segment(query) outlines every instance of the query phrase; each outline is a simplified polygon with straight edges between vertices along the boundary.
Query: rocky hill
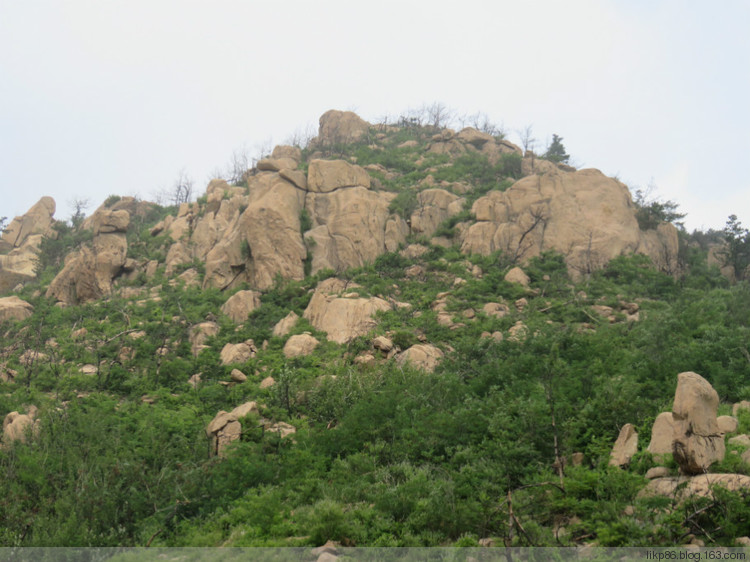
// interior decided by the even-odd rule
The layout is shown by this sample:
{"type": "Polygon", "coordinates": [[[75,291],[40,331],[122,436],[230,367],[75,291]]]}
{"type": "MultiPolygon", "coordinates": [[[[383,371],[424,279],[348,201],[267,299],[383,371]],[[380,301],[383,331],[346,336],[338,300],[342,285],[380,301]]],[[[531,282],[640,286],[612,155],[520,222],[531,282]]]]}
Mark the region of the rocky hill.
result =
{"type": "Polygon", "coordinates": [[[578,170],[523,150],[500,137],[467,127],[459,132],[402,122],[399,126],[371,125],[350,112],[330,111],[321,117],[318,136],[306,147],[278,146],[235,184],[213,179],[199,198],[171,208],[113,195],[90,216],[69,223],[54,220],[55,202],[45,197],[0,237],[0,405],[3,427],[0,545],[320,545],[330,539],[346,546],[491,545],[671,545],[689,542],[734,545],[746,535],[750,380],[750,293],[747,282],[730,283],[708,260],[706,246],[658,217],[645,223],[626,186],[594,169],[578,170]],[[691,475],[709,472],[730,491],[674,492],[691,475]],[[636,436],[653,433],[648,448],[636,436]]]}

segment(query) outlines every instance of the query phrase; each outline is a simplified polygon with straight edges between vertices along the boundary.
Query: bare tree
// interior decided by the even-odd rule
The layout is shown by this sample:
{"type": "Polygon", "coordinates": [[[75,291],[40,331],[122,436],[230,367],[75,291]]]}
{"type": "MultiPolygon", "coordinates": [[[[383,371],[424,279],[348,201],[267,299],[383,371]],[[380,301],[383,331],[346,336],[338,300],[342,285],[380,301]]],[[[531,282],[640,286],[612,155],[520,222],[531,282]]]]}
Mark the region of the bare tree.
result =
{"type": "Polygon", "coordinates": [[[531,220],[528,226],[524,229],[519,238],[515,249],[512,254],[513,263],[517,263],[533,245],[533,241],[526,238],[537,229],[541,229],[540,248],[540,252],[543,246],[544,234],[549,218],[547,212],[541,207],[529,209],[529,216],[531,220]]]}
{"type": "Polygon", "coordinates": [[[189,202],[192,200],[193,195],[194,183],[191,177],[186,172],[184,168],[179,172],[178,178],[175,180],[170,197],[172,205],[178,205],[189,202]]]}
{"type": "Polygon", "coordinates": [[[70,220],[73,227],[77,229],[82,223],[85,217],[85,211],[90,205],[91,201],[87,198],[75,198],[67,203],[74,209],[74,211],[70,220]]]}
{"type": "Polygon", "coordinates": [[[430,125],[439,129],[446,128],[455,117],[455,112],[441,102],[435,102],[426,108],[427,117],[430,125]]]}
{"type": "Polygon", "coordinates": [[[227,182],[234,185],[238,185],[242,184],[249,169],[254,167],[258,159],[251,158],[247,148],[244,144],[242,147],[234,150],[227,166],[226,171],[223,175],[227,182]]]}
{"type": "Polygon", "coordinates": [[[536,144],[537,140],[533,135],[533,125],[528,125],[522,129],[517,130],[517,134],[518,134],[525,154],[529,152],[533,152],[534,148],[536,144]]]}
{"type": "Polygon", "coordinates": [[[310,122],[303,128],[297,128],[284,142],[284,144],[298,147],[303,149],[307,147],[312,139],[317,135],[314,127],[310,122]]]}
{"type": "Polygon", "coordinates": [[[506,135],[504,125],[500,124],[494,123],[486,113],[478,112],[477,113],[462,117],[461,122],[462,126],[469,126],[494,137],[499,137],[500,139],[504,139],[506,135]]]}

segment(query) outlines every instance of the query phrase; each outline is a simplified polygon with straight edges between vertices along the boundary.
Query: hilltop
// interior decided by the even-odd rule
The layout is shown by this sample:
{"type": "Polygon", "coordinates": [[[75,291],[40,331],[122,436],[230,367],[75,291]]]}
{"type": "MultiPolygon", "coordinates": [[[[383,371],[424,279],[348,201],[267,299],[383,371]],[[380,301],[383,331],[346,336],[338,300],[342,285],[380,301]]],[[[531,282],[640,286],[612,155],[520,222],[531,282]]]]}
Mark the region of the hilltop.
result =
{"type": "Polygon", "coordinates": [[[685,234],[672,207],[632,197],[626,185],[595,170],[568,166],[562,144],[539,155],[514,145],[489,128],[456,131],[403,120],[393,125],[367,123],[351,112],[331,111],[321,116],[318,136],[305,146],[278,146],[233,181],[214,178],[196,201],[179,191],[171,208],[114,194],[88,217],[78,214],[69,222],[54,220],[55,202],[47,197],[10,224],[0,239],[0,413],[5,420],[0,462],[5,472],[0,502],[6,516],[0,546],[56,545],[313,546],[332,540],[351,546],[483,545],[673,545],[695,540],[732,546],[746,529],[750,439],[750,382],[750,296],[743,253],[748,236],[738,223],[734,238],[717,233],[685,234]],[[690,420],[701,409],[715,457],[675,433],[665,447],[691,451],[680,456],[632,442],[633,433],[650,434],[661,411],[690,420]],[[734,491],[684,498],[642,495],[649,478],[663,486],[697,469],[733,475],[734,491]],[[679,372],[703,375],[692,380],[707,405],[689,406],[675,398],[679,372]],[[629,452],[609,456],[618,434],[629,452]],[[686,517],[680,507],[690,501],[702,516],[686,517]]]}

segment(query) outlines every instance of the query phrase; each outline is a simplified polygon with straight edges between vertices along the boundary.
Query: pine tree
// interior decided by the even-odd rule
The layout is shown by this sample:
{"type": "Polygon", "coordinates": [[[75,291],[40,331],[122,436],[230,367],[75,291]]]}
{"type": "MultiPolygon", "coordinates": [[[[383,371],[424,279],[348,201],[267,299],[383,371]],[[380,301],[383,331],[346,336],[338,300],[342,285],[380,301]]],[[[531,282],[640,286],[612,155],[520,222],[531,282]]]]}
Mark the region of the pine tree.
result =
{"type": "Polygon", "coordinates": [[[553,133],[553,139],[546,152],[544,158],[557,163],[568,163],[570,157],[566,152],[564,145],[562,143],[563,138],[553,133]]]}

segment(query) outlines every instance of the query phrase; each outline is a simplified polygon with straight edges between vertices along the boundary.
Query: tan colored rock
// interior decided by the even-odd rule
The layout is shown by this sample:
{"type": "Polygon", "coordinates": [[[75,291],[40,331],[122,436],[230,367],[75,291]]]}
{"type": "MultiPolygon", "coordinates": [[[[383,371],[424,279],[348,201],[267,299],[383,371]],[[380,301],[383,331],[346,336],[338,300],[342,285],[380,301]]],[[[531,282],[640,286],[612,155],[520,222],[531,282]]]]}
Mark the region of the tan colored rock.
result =
{"type": "Polygon", "coordinates": [[[502,332],[496,331],[492,333],[488,332],[482,332],[481,336],[481,339],[490,339],[494,340],[494,342],[498,343],[503,341],[504,338],[502,332]]]}
{"type": "Polygon", "coordinates": [[[302,157],[302,152],[300,148],[296,146],[284,145],[278,145],[272,150],[271,158],[276,159],[289,159],[293,160],[297,164],[301,161],[302,157]]]}
{"type": "Polygon", "coordinates": [[[86,365],[81,366],[79,370],[81,374],[89,376],[93,376],[97,375],[98,371],[98,367],[96,365],[92,364],[84,364],[86,365]]]}
{"type": "Polygon", "coordinates": [[[474,128],[470,127],[466,127],[459,132],[457,136],[458,140],[470,144],[479,149],[481,149],[486,143],[494,141],[493,137],[486,133],[481,132],[474,128]]]}
{"type": "Polygon", "coordinates": [[[733,445],[737,445],[750,448],[750,436],[744,434],[734,436],[728,439],[728,443],[733,445]]]}
{"type": "Polygon", "coordinates": [[[571,274],[577,277],[602,267],[614,257],[631,252],[646,253],[661,268],[667,267],[677,254],[676,230],[671,224],[646,233],[640,230],[635,217],[635,208],[628,190],[625,185],[593,169],[565,172],[554,167],[547,174],[526,176],[504,192],[494,191],[476,201],[472,210],[478,221],[462,233],[462,251],[487,255],[498,250],[525,261],[546,249],[554,249],[564,254],[571,274]]]}
{"type": "Polygon", "coordinates": [[[308,170],[307,187],[310,192],[319,193],[329,193],[343,188],[359,186],[369,190],[370,184],[370,178],[366,171],[359,166],[351,164],[342,160],[312,160],[309,164],[308,170]]]}
{"type": "Polygon", "coordinates": [[[51,197],[43,197],[23,215],[15,218],[0,235],[0,294],[4,294],[13,290],[19,285],[25,284],[35,279],[40,245],[44,237],[57,238],[57,232],[53,227],[54,222],[55,202],[51,197]]]}
{"type": "MultiPolygon", "coordinates": [[[[112,281],[123,272],[126,263],[127,243],[125,234],[121,232],[99,234],[93,238],[92,242],[67,258],[63,268],[50,284],[45,295],[67,304],[75,304],[99,299],[110,294],[112,289],[112,281]]],[[[120,220],[113,215],[121,216],[117,212],[101,213],[105,224],[118,225],[120,220]]]]}
{"type": "Polygon", "coordinates": [[[6,446],[15,441],[26,442],[27,436],[37,433],[39,428],[36,418],[37,410],[35,406],[31,406],[27,414],[21,414],[17,411],[11,412],[5,416],[3,423],[3,444],[6,446]]]}
{"type": "Polygon", "coordinates": [[[350,111],[329,110],[322,115],[319,120],[319,129],[318,136],[314,144],[321,147],[358,142],[369,133],[370,124],[362,119],[354,113],[350,111]]]}
{"type": "Polygon", "coordinates": [[[704,378],[692,371],[678,374],[678,382],[672,411],[675,427],[673,443],[673,454],[682,471],[687,474],[698,474],[706,472],[712,463],[722,460],[725,454],[724,438],[718,425],[716,414],[719,402],[718,394],[704,378]]]}
{"type": "Polygon", "coordinates": [[[258,161],[256,168],[261,171],[268,171],[277,172],[286,169],[296,169],[298,162],[290,158],[265,158],[258,161]]]}
{"type": "Polygon", "coordinates": [[[354,363],[358,365],[365,366],[371,366],[375,365],[376,361],[374,354],[370,351],[366,351],[357,355],[354,359],[354,363]]]}
{"type": "Polygon", "coordinates": [[[324,269],[340,271],[353,267],[358,267],[371,263],[391,246],[397,246],[405,240],[404,233],[406,229],[398,226],[403,220],[390,214],[388,207],[395,194],[384,192],[373,192],[361,186],[342,189],[327,194],[309,193],[306,200],[306,205],[313,222],[313,228],[304,234],[308,250],[312,258],[312,274],[324,269]]]}
{"type": "Polygon", "coordinates": [[[735,417],[739,416],[738,415],[740,410],[750,410],[750,401],[744,400],[743,401],[733,404],[732,415],[735,417]]]}
{"type": "Polygon", "coordinates": [[[220,328],[218,324],[212,321],[206,321],[193,326],[190,330],[189,340],[191,344],[191,351],[193,356],[197,357],[201,351],[207,348],[206,341],[211,337],[216,336],[219,332],[220,328]]]}
{"type": "Polygon", "coordinates": [[[638,441],[638,435],[633,425],[628,423],[623,426],[615,443],[611,453],[609,462],[610,466],[618,466],[620,467],[628,465],[637,451],[638,441]]]}
{"type": "Polygon", "coordinates": [[[669,474],[669,469],[665,467],[652,467],[646,472],[645,477],[650,480],[667,477],[669,474]]]}
{"type": "Polygon", "coordinates": [[[526,288],[529,288],[530,279],[520,267],[514,267],[505,275],[504,279],[506,282],[519,284],[526,288]]]}
{"type": "Polygon", "coordinates": [[[675,430],[672,412],[662,412],[657,417],[652,428],[651,440],[647,449],[651,454],[660,459],[663,459],[665,455],[672,455],[672,444],[675,430]]]}
{"type": "Polygon", "coordinates": [[[290,311],[288,315],[279,321],[274,327],[272,332],[273,336],[278,337],[282,337],[288,334],[298,321],[299,317],[294,311],[290,311]]]}
{"type": "Polygon", "coordinates": [[[310,355],[319,344],[318,340],[308,333],[302,333],[304,334],[294,335],[289,338],[284,346],[283,351],[284,355],[288,358],[310,355]]]}
{"type": "Polygon", "coordinates": [[[231,318],[234,323],[239,324],[247,320],[248,316],[261,305],[260,297],[260,293],[249,290],[241,290],[230,297],[220,309],[226,315],[231,318]]]}
{"type": "Polygon", "coordinates": [[[502,303],[488,303],[483,306],[482,310],[485,315],[498,318],[502,318],[506,316],[510,313],[510,309],[506,304],[502,303]]]}
{"type": "Polygon", "coordinates": [[[410,259],[417,259],[429,252],[429,248],[423,245],[419,244],[411,244],[399,252],[401,256],[410,259]]]}
{"type": "Polygon", "coordinates": [[[519,343],[524,342],[528,335],[528,329],[526,325],[521,321],[517,321],[509,330],[508,340],[519,343]]]}
{"type": "Polygon", "coordinates": [[[397,360],[399,364],[403,365],[407,363],[413,367],[428,372],[433,372],[445,355],[440,349],[433,345],[429,344],[417,344],[412,346],[399,355],[398,354],[397,360]]]}
{"type": "Polygon", "coordinates": [[[300,170],[283,169],[279,171],[279,175],[290,183],[298,188],[303,190],[307,190],[307,177],[304,172],[300,170]]]}
{"type": "Polygon", "coordinates": [[[517,299],[514,303],[516,310],[520,313],[524,311],[528,304],[528,300],[525,298],[519,298],[521,299],[517,299]]]}
{"type": "Polygon", "coordinates": [[[32,305],[16,296],[0,297],[0,323],[10,321],[21,321],[30,317],[33,313],[33,307],[32,305]]]}
{"type": "Polygon", "coordinates": [[[735,474],[716,474],[707,473],[688,477],[684,476],[653,479],[637,496],[639,497],[647,497],[656,495],[674,497],[680,502],[690,497],[712,497],[712,487],[716,486],[724,488],[730,491],[745,491],[750,490],[750,476],[735,474]]]}
{"type": "Polygon", "coordinates": [[[235,368],[231,370],[230,377],[231,381],[238,383],[242,383],[246,381],[247,380],[247,376],[241,371],[240,370],[235,368]]]}
{"type": "Polygon", "coordinates": [[[276,383],[275,379],[272,379],[274,378],[270,376],[265,378],[260,382],[259,389],[264,389],[269,388],[275,385],[276,383]]]}
{"type": "Polygon", "coordinates": [[[212,453],[221,457],[225,456],[227,447],[233,442],[237,440],[241,437],[242,427],[239,420],[251,413],[258,413],[257,402],[248,402],[237,407],[230,412],[220,411],[209,424],[206,428],[206,434],[211,440],[211,449],[212,453]]]}
{"type": "Polygon", "coordinates": [[[372,344],[374,348],[385,353],[390,352],[394,347],[393,341],[389,338],[385,336],[378,336],[374,338],[372,344]]]}
{"type": "Polygon", "coordinates": [[[92,216],[94,237],[100,234],[115,233],[125,233],[130,223],[130,214],[125,210],[112,210],[99,208],[92,216]]]}
{"type": "Polygon", "coordinates": [[[243,363],[256,356],[257,350],[252,340],[248,340],[244,342],[236,344],[229,343],[224,346],[220,354],[220,357],[222,365],[227,365],[243,363]]]}
{"type": "Polygon", "coordinates": [[[736,417],[730,416],[719,416],[717,419],[717,423],[719,427],[720,432],[724,434],[728,434],[735,433],[738,428],[738,421],[736,417]]]}
{"type": "Polygon", "coordinates": [[[201,384],[202,380],[202,376],[200,373],[196,373],[189,378],[188,383],[191,387],[196,388],[201,384]]]}
{"type": "Polygon", "coordinates": [[[282,439],[292,434],[296,433],[296,428],[288,423],[282,422],[275,422],[277,423],[268,424],[264,425],[264,430],[268,432],[277,434],[282,439]]]}
{"type": "Polygon", "coordinates": [[[442,223],[449,218],[458,214],[463,210],[465,199],[457,196],[443,189],[427,189],[417,193],[417,207],[411,216],[411,229],[413,234],[432,237],[442,223]]]}
{"type": "Polygon", "coordinates": [[[347,282],[339,279],[332,278],[321,282],[316,289],[303,315],[316,329],[327,333],[327,339],[339,343],[347,343],[355,338],[366,334],[376,326],[376,321],[372,318],[377,311],[391,310],[391,305],[386,301],[377,297],[363,298],[344,298],[340,296],[352,287],[347,282]]]}

